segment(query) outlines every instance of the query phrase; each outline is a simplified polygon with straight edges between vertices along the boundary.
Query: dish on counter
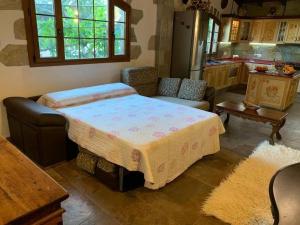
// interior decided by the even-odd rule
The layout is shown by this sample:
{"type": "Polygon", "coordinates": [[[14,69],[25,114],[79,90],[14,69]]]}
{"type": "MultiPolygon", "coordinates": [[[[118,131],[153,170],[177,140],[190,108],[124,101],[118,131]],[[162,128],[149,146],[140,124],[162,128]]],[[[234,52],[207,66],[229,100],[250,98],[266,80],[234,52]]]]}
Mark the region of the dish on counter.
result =
{"type": "Polygon", "coordinates": [[[256,66],[255,70],[258,72],[264,72],[268,71],[268,67],[266,66],[256,66]]]}
{"type": "Polygon", "coordinates": [[[293,75],[296,71],[294,68],[294,66],[289,65],[285,65],[283,68],[283,73],[286,75],[293,75]]]}

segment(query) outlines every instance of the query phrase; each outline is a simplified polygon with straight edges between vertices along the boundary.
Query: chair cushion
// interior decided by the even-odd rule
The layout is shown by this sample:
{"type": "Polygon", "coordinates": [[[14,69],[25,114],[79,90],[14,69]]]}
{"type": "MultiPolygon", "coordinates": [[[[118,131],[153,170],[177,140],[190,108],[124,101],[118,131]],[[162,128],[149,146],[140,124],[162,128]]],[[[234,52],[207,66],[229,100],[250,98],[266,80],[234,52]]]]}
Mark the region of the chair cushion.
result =
{"type": "Polygon", "coordinates": [[[190,100],[195,101],[200,101],[204,98],[207,85],[207,82],[202,80],[198,80],[184,79],[181,84],[181,86],[178,94],[178,98],[190,100]]]}
{"type": "Polygon", "coordinates": [[[154,96],[153,98],[160,100],[169,102],[171,103],[183,105],[191,107],[196,108],[203,110],[209,110],[209,102],[205,101],[194,101],[183,99],[173,97],[161,96],[154,96]]]}
{"type": "Polygon", "coordinates": [[[158,95],[163,96],[176,97],[178,93],[180,87],[181,79],[179,78],[162,78],[159,85],[158,90],[158,95]]]}

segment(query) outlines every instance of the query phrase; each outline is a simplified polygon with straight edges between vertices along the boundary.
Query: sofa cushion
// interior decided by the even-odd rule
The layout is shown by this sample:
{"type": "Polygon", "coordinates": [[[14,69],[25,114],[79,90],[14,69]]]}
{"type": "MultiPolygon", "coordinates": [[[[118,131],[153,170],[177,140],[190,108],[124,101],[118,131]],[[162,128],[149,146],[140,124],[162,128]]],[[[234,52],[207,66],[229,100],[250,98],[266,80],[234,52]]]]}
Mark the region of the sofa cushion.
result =
{"type": "Polygon", "coordinates": [[[176,97],[178,93],[180,87],[181,79],[179,78],[162,78],[159,84],[158,91],[158,95],[163,96],[176,97]]]}
{"type": "Polygon", "coordinates": [[[153,98],[160,100],[169,102],[171,103],[183,105],[191,107],[196,108],[203,110],[209,110],[209,107],[210,105],[208,101],[194,101],[183,99],[173,97],[161,96],[154,96],[153,98]]]}
{"type": "Polygon", "coordinates": [[[122,82],[127,84],[131,86],[142,85],[152,83],[157,83],[158,79],[157,70],[153,67],[137,67],[135,68],[126,68],[121,71],[121,78],[122,82]]]}
{"type": "Polygon", "coordinates": [[[207,82],[202,80],[198,80],[184,79],[181,84],[181,86],[178,94],[178,98],[190,100],[195,101],[200,101],[204,98],[207,85],[207,82]]]}

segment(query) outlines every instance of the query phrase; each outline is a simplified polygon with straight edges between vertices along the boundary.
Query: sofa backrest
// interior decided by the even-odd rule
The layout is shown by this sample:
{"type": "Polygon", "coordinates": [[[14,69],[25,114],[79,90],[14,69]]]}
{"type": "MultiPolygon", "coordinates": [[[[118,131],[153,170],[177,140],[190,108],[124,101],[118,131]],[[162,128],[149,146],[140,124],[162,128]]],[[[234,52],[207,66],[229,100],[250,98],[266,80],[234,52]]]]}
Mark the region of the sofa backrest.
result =
{"type": "Polygon", "coordinates": [[[158,75],[157,70],[153,67],[137,67],[135,68],[126,68],[121,71],[121,81],[126,84],[136,89],[136,90],[140,95],[147,96],[152,97],[150,96],[155,96],[157,92],[158,82],[158,75]]]}

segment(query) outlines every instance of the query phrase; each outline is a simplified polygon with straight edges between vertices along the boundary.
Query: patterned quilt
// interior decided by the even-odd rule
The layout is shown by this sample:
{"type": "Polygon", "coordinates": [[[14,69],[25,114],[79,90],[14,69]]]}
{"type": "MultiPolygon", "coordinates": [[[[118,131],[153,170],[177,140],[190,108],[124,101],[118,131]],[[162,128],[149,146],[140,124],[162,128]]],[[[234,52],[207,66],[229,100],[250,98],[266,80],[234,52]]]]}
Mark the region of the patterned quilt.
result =
{"type": "Polygon", "coordinates": [[[69,123],[68,132],[70,138],[82,147],[107,160],[118,165],[122,166],[131,171],[139,171],[144,173],[145,182],[145,186],[151,189],[157,189],[164,186],[173,180],[181,174],[190,166],[205,155],[214,154],[220,150],[219,135],[223,133],[224,129],[220,118],[215,114],[200,110],[141,96],[136,94],[128,94],[130,95],[114,97],[107,99],[98,100],[80,105],[74,106],[68,106],[55,109],[63,114],[67,118],[69,123]]]}

